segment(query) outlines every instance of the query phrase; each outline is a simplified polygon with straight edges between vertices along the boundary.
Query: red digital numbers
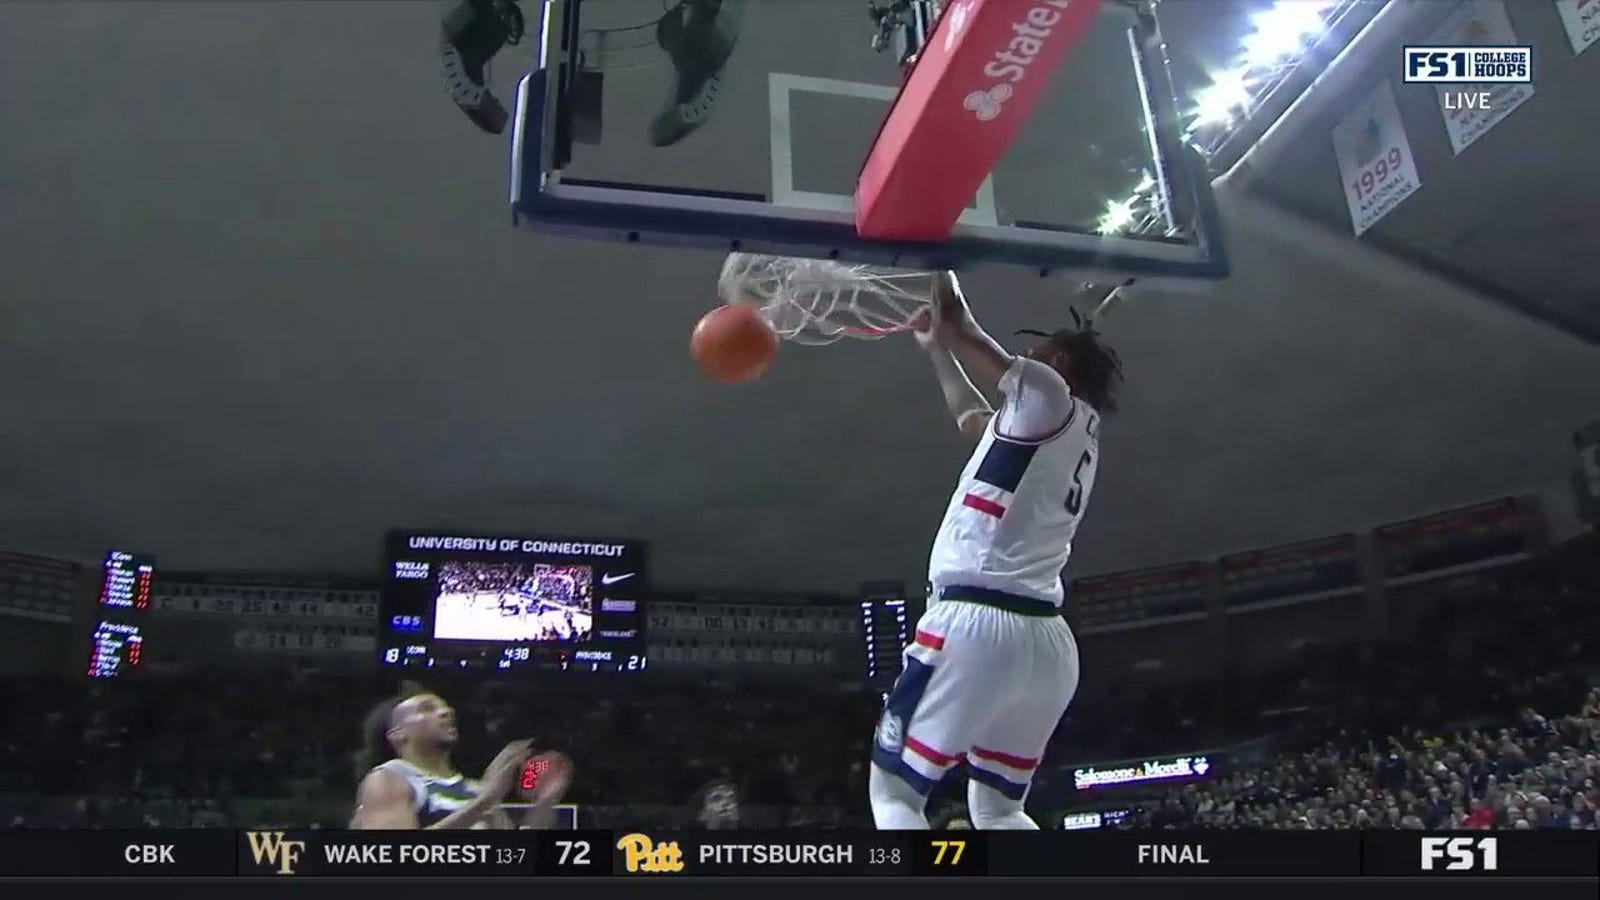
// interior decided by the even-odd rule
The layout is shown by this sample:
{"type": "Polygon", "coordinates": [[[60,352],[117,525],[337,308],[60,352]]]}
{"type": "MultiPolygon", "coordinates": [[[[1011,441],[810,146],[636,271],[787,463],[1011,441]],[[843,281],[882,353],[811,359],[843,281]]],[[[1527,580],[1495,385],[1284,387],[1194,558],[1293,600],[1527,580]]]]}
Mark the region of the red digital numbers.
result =
{"type": "Polygon", "coordinates": [[[530,759],[525,763],[521,775],[520,790],[525,793],[531,793],[536,789],[539,777],[549,768],[550,762],[545,759],[536,757],[530,759]]]}
{"type": "Polygon", "coordinates": [[[1385,155],[1365,168],[1351,185],[1358,200],[1363,199],[1401,168],[1403,157],[1399,147],[1392,147],[1385,155]]]}

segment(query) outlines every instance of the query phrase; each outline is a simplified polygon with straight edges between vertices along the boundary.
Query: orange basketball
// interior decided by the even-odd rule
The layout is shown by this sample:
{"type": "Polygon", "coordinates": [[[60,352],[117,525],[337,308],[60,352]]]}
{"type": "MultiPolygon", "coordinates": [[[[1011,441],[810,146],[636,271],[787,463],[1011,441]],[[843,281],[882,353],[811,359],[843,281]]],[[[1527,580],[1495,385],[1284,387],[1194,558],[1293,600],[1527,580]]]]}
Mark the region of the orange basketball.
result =
{"type": "Polygon", "coordinates": [[[778,349],[779,339],[753,307],[742,305],[722,305],[706,314],[695,326],[690,341],[691,353],[706,376],[719,382],[730,384],[748,381],[760,376],[769,366],[778,349]]]}

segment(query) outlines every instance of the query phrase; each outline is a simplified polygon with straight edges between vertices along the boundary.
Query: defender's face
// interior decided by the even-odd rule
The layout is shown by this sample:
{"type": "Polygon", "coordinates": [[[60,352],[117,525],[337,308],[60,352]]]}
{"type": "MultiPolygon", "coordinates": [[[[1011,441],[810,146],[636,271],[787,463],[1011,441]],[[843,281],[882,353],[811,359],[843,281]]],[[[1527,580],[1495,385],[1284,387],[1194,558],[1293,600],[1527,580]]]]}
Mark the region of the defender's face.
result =
{"type": "Polygon", "coordinates": [[[451,748],[459,738],[454,709],[445,701],[436,695],[425,694],[407,699],[396,710],[395,723],[391,730],[391,741],[397,744],[402,741],[409,741],[428,746],[451,748]]]}

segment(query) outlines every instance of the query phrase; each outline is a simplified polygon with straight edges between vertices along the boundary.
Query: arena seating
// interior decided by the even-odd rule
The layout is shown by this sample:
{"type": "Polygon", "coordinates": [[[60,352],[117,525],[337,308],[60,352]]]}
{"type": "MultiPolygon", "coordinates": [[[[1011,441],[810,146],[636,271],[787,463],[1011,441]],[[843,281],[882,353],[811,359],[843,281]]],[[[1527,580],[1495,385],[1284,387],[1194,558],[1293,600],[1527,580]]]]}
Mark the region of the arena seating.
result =
{"type": "MultiPolygon", "coordinates": [[[[1087,701],[1058,735],[1030,804],[1041,821],[1088,802],[1062,786],[1069,765],[1267,737],[1280,749],[1262,768],[1134,799],[1125,826],[1251,828],[1464,827],[1593,828],[1600,794],[1600,612],[1591,572],[1551,578],[1536,565],[1508,575],[1482,598],[1440,608],[1405,644],[1310,647],[1277,672],[1235,673],[1217,683],[1172,686],[1110,706],[1087,701]],[[1255,703],[1217,702],[1217,690],[1255,703]]],[[[12,680],[11,702],[0,706],[0,822],[19,827],[270,824],[342,825],[349,812],[359,721],[371,704],[395,688],[388,676],[331,677],[301,668],[271,675],[214,669],[147,672],[122,682],[94,684],[42,676],[12,680]]],[[[429,685],[459,706],[465,740],[457,759],[470,769],[482,765],[503,740],[529,735],[574,757],[581,773],[572,793],[587,826],[693,825],[705,786],[718,780],[738,786],[742,824],[765,827],[865,825],[865,759],[877,697],[794,686],[657,678],[472,681],[444,676],[429,685]]],[[[961,789],[958,780],[940,789],[935,811],[946,817],[961,789]]]]}

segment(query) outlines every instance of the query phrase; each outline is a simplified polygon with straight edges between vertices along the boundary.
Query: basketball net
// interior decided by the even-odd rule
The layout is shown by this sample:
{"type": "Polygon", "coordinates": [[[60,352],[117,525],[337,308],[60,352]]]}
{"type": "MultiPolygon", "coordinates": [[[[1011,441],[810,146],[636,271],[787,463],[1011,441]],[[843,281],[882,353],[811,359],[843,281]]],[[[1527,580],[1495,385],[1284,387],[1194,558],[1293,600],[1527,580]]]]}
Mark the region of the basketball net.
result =
{"type": "MultiPolygon", "coordinates": [[[[724,303],[754,306],[779,337],[793,343],[823,345],[844,339],[875,340],[911,329],[911,321],[932,303],[933,273],[840,263],[832,260],[739,253],[728,255],[718,281],[718,296],[724,303]]],[[[1088,282],[1079,284],[1068,302],[1085,305],[1088,321],[1100,321],[1123,301],[1136,279],[1128,278],[1114,284],[1088,282]]]]}
{"type": "Polygon", "coordinates": [[[824,345],[847,339],[874,340],[911,329],[911,321],[931,303],[934,280],[931,273],[889,269],[827,260],[742,253],[729,254],[718,281],[718,296],[724,303],[753,306],[781,339],[802,344],[824,345]]]}

